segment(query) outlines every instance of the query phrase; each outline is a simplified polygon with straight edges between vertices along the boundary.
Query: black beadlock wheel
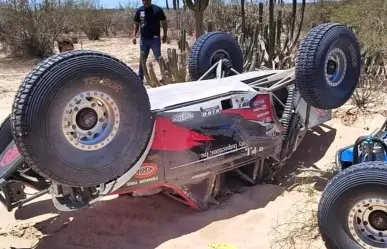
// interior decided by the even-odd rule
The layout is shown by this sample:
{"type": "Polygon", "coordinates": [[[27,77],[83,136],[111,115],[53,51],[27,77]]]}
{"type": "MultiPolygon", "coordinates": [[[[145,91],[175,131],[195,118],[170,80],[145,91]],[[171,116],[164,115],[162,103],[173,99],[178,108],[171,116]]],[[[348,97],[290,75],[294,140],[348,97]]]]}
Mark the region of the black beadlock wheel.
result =
{"type": "Polygon", "coordinates": [[[328,249],[372,249],[387,248],[387,162],[374,161],[376,162],[367,162],[352,166],[342,171],[338,174],[329,182],[324,191],[321,198],[318,209],[318,215],[319,229],[326,244],[328,249]]]}
{"type": "Polygon", "coordinates": [[[150,140],[153,128],[153,123],[148,96],[145,88],[138,77],[128,66],[111,56],[95,51],[80,50],[57,54],[43,61],[27,76],[17,92],[14,102],[12,115],[13,129],[13,137],[18,148],[28,164],[42,176],[65,185],[83,187],[94,186],[117,178],[133,167],[144,152],[150,140]]]}
{"type": "Polygon", "coordinates": [[[238,43],[230,34],[221,32],[208,32],[201,36],[194,42],[188,61],[188,67],[189,73],[191,80],[198,80],[202,76],[218,61],[222,59],[227,59],[231,65],[232,68],[241,74],[243,71],[243,55],[240,47],[238,43]]]}
{"type": "Polygon", "coordinates": [[[295,76],[296,80],[295,84],[297,88],[306,102],[319,109],[334,109],[339,107],[349,100],[355,89],[358,83],[361,65],[360,48],[358,41],[354,33],[347,27],[341,24],[333,23],[326,23],[317,26],[310,31],[301,43],[297,54],[295,76]]]}

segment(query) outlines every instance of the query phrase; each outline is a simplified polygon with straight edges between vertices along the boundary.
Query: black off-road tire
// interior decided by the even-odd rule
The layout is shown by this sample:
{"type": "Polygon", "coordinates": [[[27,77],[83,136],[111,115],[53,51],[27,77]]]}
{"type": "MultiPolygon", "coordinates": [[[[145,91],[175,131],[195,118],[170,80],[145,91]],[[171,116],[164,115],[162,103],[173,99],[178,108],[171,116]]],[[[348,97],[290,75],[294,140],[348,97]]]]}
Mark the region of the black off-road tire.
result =
{"type": "Polygon", "coordinates": [[[13,137],[18,148],[28,164],[37,172],[43,176],[64,185],[83,187],[94,186],[117,178],[133,167],[146,149],[151,137],[154,123],[151,113],[149,100],[146,90],[138,76],[124,63],[106,54],[94,51],[79,50],[61,53],[53,56],[43,61],[27,76],[17,92],[14,102],[12,111],[13,137]],[[119,110],[119,127],[113,139],[105,146],[96,150],[86,151],[76,147],[67,140],[63,129],[63,113],[70,100],[83,91],[99,91],[111,96],[119,110]],[[91,83],[87,80],[91,77],[99,77],[109,80],[119,87],[114,88],[98,81],[91,83]]]}
{"type": "Polygon", "coordinates": [[[221,32],[208,32],[197,39],[193,45],[191,52],[189,57],[188,64],[189,73],[191,80],[197,80],[206,73],[217,60],[211,60],[211,58],[215,59],[215,54],[222,55],[222,51],[227,55],[228,59],[231,63],[232,68],[241,74],[243,71],[243,54],[239,45],[237,41],[229,34],[221,32]]]}
{"type": "Polygon", "coordinates": [[[316,26],[312,29],[301,43],[298,52],[296,60],[295,83],[297,88],[306,102],[319,109],[334,109],[339,107],[349,100],[357,85],[359,80],[361,64],[360,49],[359,43],[353,32],[347,27],[341,24],[333,23],[327,23],[316,26]],[[346,64],[342,63],[346,69],[343,73],[344,77],[342,81],[335,86],[329,84],[325,74],[327,70],[325,67],[327,54],[337,48],[342,51],[346,60],[346,64]]]}
{"type": "Polygon", "coordinates": [[[8,115],[4,120],[0,126],[0,155],[12,141],[13,140],[11,127],[11,123],[10,119],[11,115],[8,115]]]}
{"type": "Polygon", "coordinates": [[[338,173],[326,186],[321,198],[318,209],[318,217],[319,229],[323,239],[328,249],[363,249],[353,238],[350,234],[347,218],[351,211],[353,206],[359,201],[370,198],[382,198],[387,199],[387,162],[374,161],[376,162],[367,162],[352,166],[338,173]]]}

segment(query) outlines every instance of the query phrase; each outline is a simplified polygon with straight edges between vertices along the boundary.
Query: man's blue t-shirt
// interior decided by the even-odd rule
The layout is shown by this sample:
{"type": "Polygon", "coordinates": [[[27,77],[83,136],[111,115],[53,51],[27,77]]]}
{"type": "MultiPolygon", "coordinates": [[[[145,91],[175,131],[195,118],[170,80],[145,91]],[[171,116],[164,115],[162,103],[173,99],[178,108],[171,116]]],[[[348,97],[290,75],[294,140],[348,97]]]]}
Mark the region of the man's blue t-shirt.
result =
{"type": "Polygon", "coordinates": [[[134,22],[139,23],[140,27],[141,37],[143,39],[150,39],[154,37],[155,36],[160,36],[160,21],[162,21],[166,20],[166,17],[163,11],[159,6],[155,5],[152,4],[152,5],[146,8],[143,6],[139,7],[136,11],[134,18],[134,22]]]}

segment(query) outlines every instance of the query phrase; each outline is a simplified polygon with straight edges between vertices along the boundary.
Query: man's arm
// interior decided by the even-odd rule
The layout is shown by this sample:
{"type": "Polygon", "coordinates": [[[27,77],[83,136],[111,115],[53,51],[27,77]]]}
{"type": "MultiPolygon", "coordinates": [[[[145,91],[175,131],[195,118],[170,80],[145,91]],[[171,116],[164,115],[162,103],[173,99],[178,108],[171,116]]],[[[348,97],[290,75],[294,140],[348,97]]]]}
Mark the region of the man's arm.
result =
{"type": "Polygon", "coordinates": [[[134,23],[133,25],[133,29],[132,36],[134,38],[136,38],[139,28],[139,24],[138,23],[134,23]]]}
{"type": "Polygon", "coordinates": [[[135,13],[133,20],[134,22],[133,27],[132,38],[135,39],[136,39],[137,33],[138,33],[140,20],[139,16],[139,12],[138,9],[135,13]]]}
{"type": "Polygon", "coordinates": [[[159,16],[159,20],[162,22],[163,30],[163,34],[166,38],[167,36],[168,26],[165,14],[162,8],[160,8],[159,16]]]}

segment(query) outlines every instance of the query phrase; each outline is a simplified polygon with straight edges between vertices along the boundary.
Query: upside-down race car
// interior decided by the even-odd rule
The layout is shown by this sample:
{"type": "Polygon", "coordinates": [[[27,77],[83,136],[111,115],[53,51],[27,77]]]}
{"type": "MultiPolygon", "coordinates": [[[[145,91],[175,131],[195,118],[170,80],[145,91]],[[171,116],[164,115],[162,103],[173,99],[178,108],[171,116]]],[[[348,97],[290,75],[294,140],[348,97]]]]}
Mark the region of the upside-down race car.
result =
{"type": "Polygon", "coordinates": [[[223,184],[222,177],[225,173],[233,171],[252,185],[260,182],[264,175],[285,162],[297,148],[308,129],[331,119],[331,109],[341,106],[350,98],[357,84],[360,73],[361,61],[358,41],[352,31],[343,25],[329,23],[314,27],[300,45],[295,68],[284,70],[266,70],[243,73],[243,55],[237,41],[227,33],[209,32],[197,39],[193,46],[188,63],[189,73],[192,81],[146,89],[138,77],[127,65],[108,55],[94,51],[71,51],[58,54],[43,61],[25,78],[15,97],[10,116],[0,128],[0,200],[9,211],[43,194],[50,193],[55,207],[64,212],[91,205],[106,195],[132,193],[139,193],[143,190],[157,190],[198,210],[206,209],[217,196],[223,184]],[[25,186],[38,190],[36,194],[26,199],[25,186]]]}

